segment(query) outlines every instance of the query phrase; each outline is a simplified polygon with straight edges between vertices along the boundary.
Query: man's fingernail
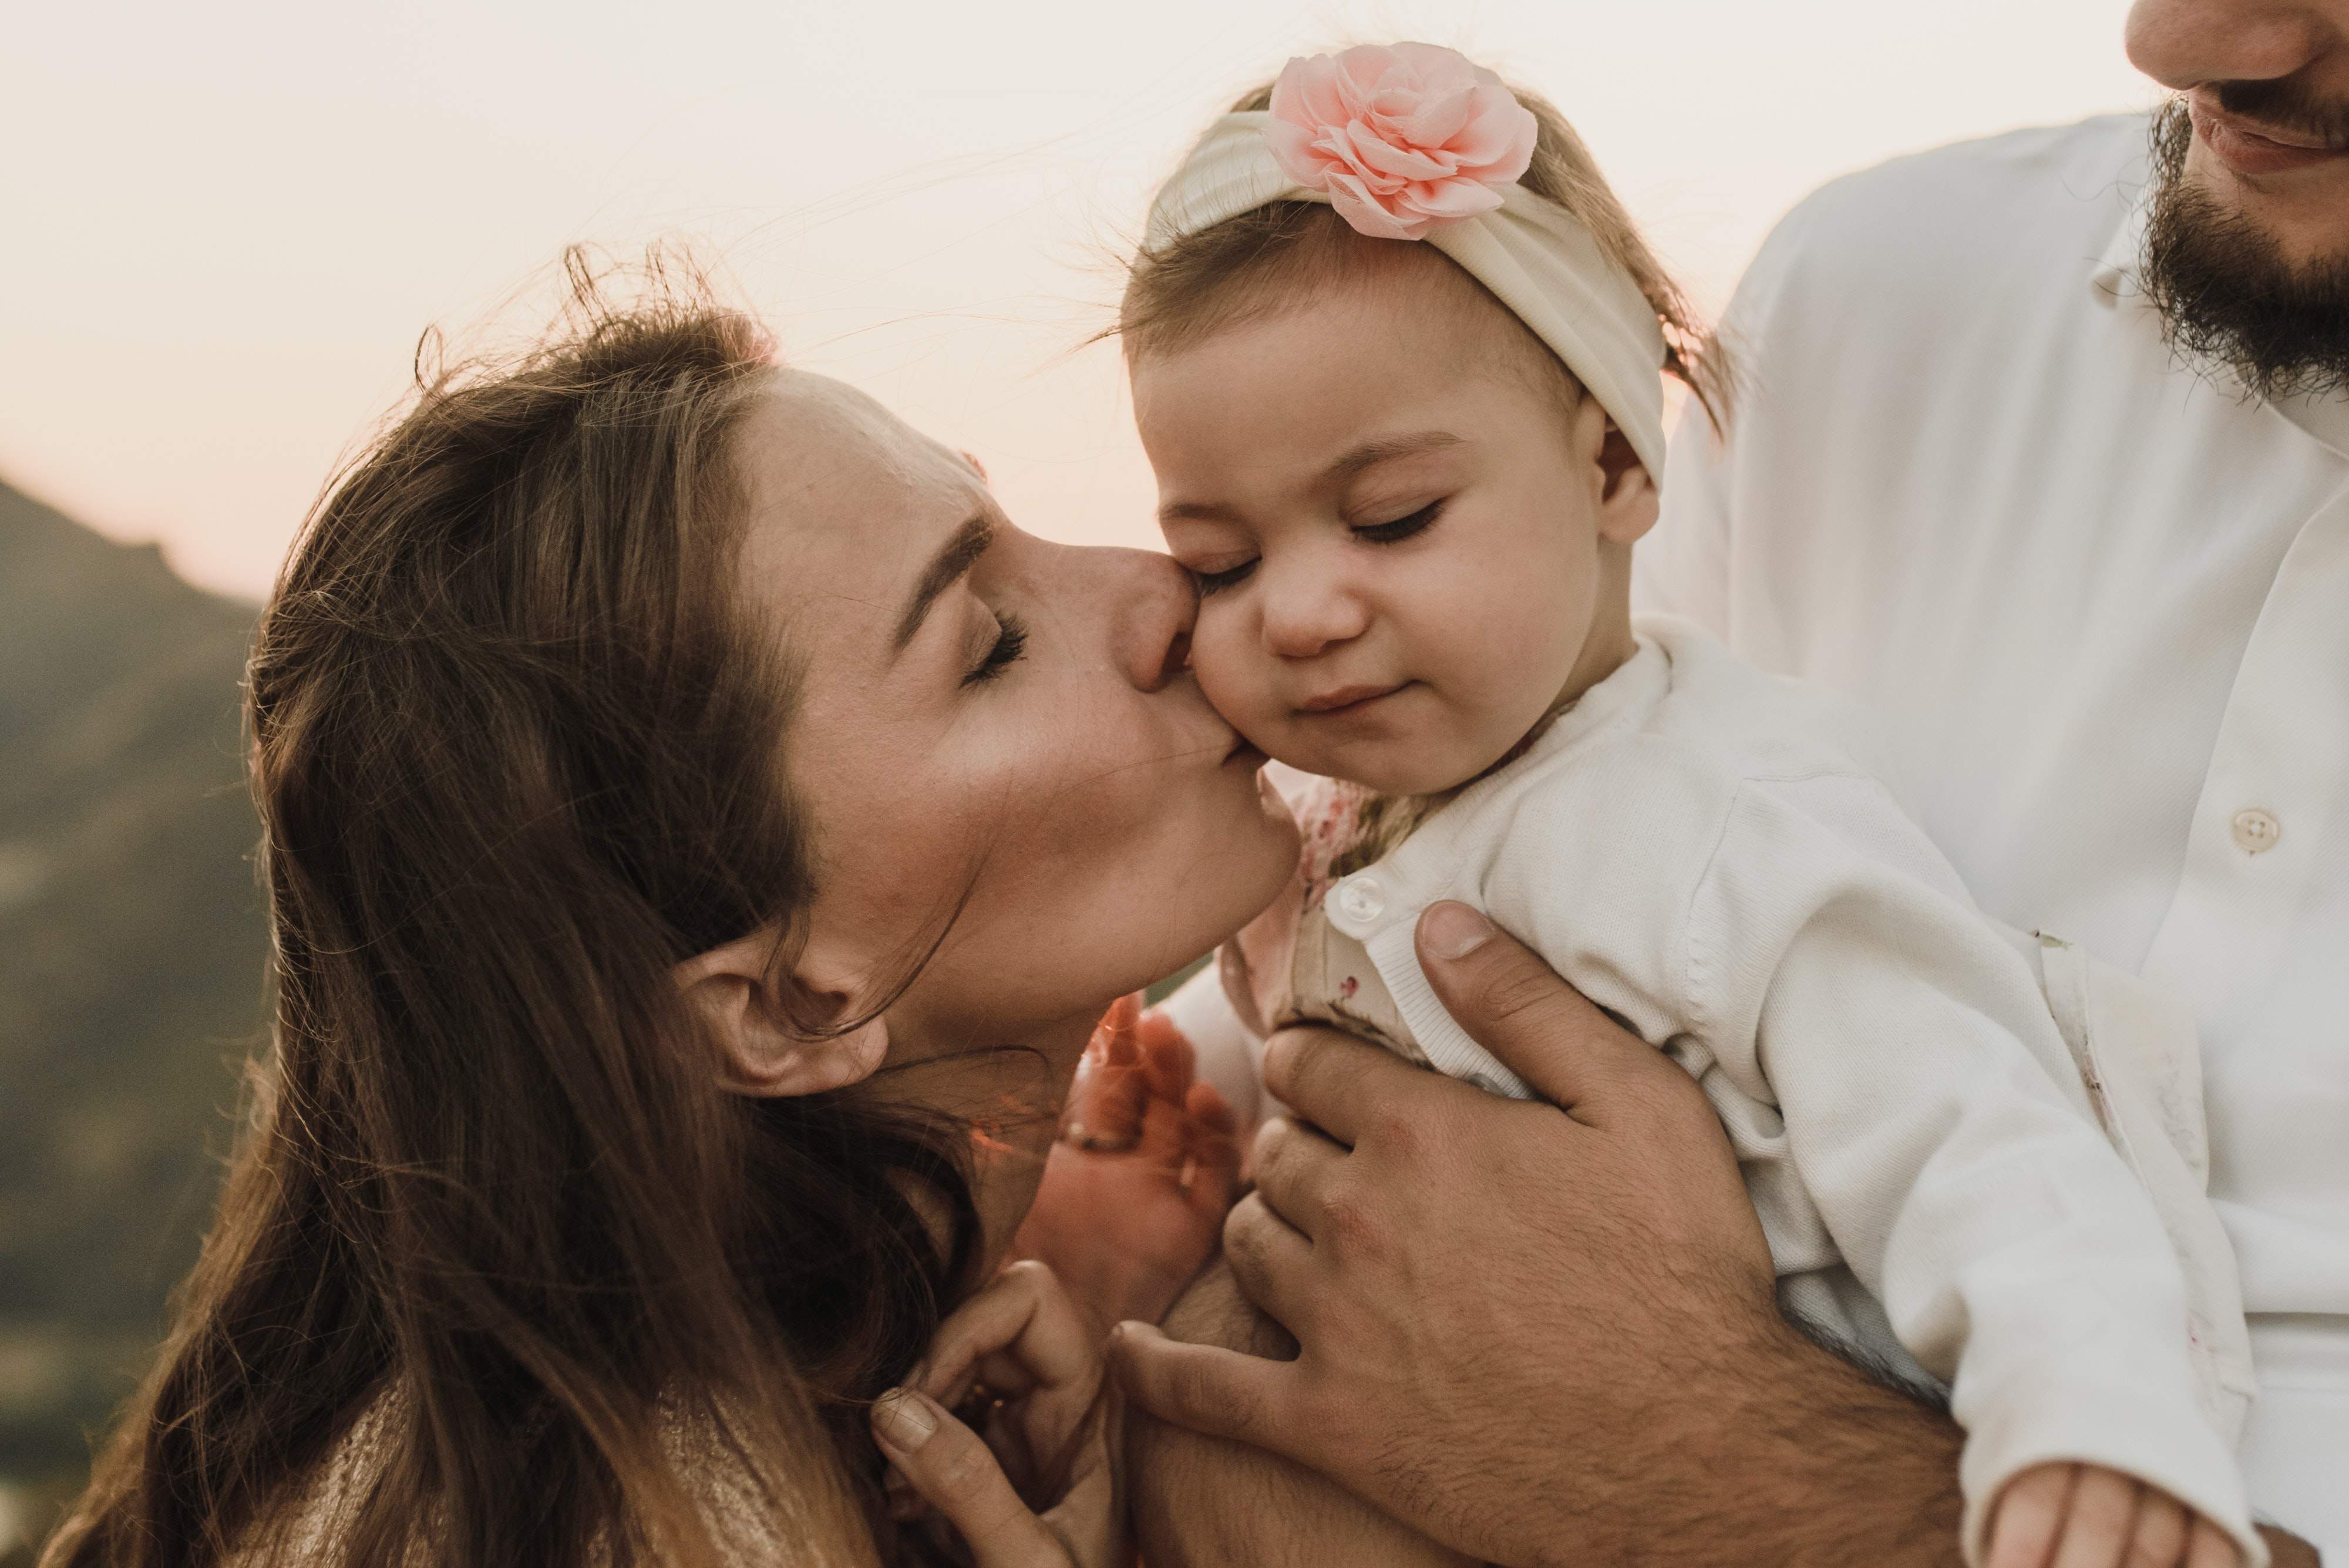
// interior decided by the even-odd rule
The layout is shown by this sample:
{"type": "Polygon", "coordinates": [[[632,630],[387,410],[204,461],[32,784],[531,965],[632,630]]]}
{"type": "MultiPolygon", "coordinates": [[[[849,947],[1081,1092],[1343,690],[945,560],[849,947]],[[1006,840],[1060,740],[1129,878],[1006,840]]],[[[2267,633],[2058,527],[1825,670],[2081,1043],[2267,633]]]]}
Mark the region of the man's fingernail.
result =
{"type": "Polygon", "coordinates": [[[915,1391],[896,1387],[882,1395],[873,1406],[873,1424],[883,1441],[901,1453],[910,1454],[917,1450],[935,1432],[937,1423],[936,1415],[915,1391]]]}
{"type": "Polygon", "coordinates": [[[1494,934],[1495,927],[1480,912],[1463,903],[1446,900],[1431,905],[1422,916],[1419,929],[1429,949],[1440,959],[1454,960],[1462,959],[1482,945],[1494,934]]]}

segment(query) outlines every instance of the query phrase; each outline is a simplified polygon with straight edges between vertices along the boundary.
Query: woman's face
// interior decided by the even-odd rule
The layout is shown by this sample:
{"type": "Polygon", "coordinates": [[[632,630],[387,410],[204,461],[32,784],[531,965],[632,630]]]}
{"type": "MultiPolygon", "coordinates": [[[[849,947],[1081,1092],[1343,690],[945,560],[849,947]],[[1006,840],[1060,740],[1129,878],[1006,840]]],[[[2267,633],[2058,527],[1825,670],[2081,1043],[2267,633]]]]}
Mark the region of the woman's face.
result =
{"type": "MultiPolygon", "coordinates": [[[[915,980],[886,1013],[893,1066],[972,1048],[1015,1044],[1042,1052],[1047,1071],[1020,1073],[1016,1111],[1055,1114],[1091,1026],[1112,999],[1169,973],[1231,933],[1271,899],[1296,864],[1295,828],[1247,748],[1205,701],[1186,664],[1195,598],[1183,570],[1154,553],[1050,545],[1009,524],[971,461],[913,431],[864,395],[821,377],[780,371],[742,427],[738,449],[750,504],[742,585],[754,610],[775,628],[798,680],[785,745],[786,776],[813,826],[814,886],[802,979],[872,1000],[918,965],[915,980]]],[[[994,1054],[988,1083],[1002,1091],[1005,1057],[994,1054]]],[[[989,1106],[956,1106],[988,1125],[989,1106]]]]}

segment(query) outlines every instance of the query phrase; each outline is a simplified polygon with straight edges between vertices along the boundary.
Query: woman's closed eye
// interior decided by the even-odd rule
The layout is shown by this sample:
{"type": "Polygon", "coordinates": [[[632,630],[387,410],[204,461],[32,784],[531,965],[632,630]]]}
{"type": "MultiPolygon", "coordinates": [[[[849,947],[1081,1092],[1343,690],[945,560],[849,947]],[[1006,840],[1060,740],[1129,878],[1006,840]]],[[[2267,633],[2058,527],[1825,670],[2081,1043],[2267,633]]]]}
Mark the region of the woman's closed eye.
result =
{"type": "Polygon", "coordinates": [[[1433,524],[1443,513],[1446,502],[1439,500],[1402,517],[1384,523],[1353,526],[1351,531],[1356,538],[1373,544],[1392,544],[1412,537],[1433,524]]]}
{"type": "Polygon", "coordinates": [[[998,612],[999,634],[978,663],[965,675],[962,684],[968,687],[992,680],[1023,656],[1028,636],[1024,624],[1015,617],[998,612]]]}

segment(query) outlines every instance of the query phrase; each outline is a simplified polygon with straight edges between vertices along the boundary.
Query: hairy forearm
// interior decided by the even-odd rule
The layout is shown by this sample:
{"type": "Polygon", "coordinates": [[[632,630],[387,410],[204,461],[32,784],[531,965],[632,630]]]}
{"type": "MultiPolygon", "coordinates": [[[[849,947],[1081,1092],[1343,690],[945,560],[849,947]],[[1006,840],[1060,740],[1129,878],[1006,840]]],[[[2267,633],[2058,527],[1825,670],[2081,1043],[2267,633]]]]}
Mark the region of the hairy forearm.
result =
{"type": "Polygon", "coordinates": [[[1961,1563],[1960,1527],[1963,1506],[1958,1478],[1963,1433],[1946,1412],[1882,1381],[1798,1335],[1791,1335],[1743,1393],[1742,1420],[1724,1411],[1717,1430],[1729,1440],[1722,1478],[1756,1501],[1750,1518],[1732,1518],[1714,1561],[1727,1563],[1798,1563],[1813,1568],[1951,1568],[1961,1563]]]}
{"type": "MultiPolygon", "coordinates": [[[[1510,1534],[1551,1544],[1508,1568],[1665,1561],[1695,1568],[1954,1568],[1960,1563],[1958,1457],[1963,1435],[1944,1413],[1785,1327],[1754,1344],[1702,1357],[1702,1372],[1660,1376],[1650,1419],[1621,1434],[1601,1472],[1574,1472],[1546,1453],[1526,1453],[1517,1411],[1492,1408],[1491,1468],[1521,1479],[1509,1491],[1527,1518],[1510,1534]]],[[[1135,1417],[1127,1447],[1134,1521],[1145,1561],[1156,1568],[1328,1563],[1459,1564],[1468,1561],[1411,1530],[1315,1471],[1255,1449],[1135,1417]]],[[[1279,1359],[1294,1355],[1294,1341],[1247,1303],[1220,1262],[1190,1289],[1164,1325],[1171,1335],[1279,1359]]]]}
{"type": "Polygon", "coordinates": [[[1790,1327],[1754,1343],[1702,1357],[1698,1375],[1661,1376],[1650,1419],[1627,1434],[1602,1474],[1557,1474],[1530,1504],[1555,1516],[1547,1535],[1560,1544],[1510,1568],[1658,1561],[1695,1568],[1957,1568],[1961,1563],[1958,1462],[1963,1434],[1944,1411],[1849,1363],[1790,1327]]]}
{"type": "MultiPolygon", "coordinates": [[[[1126,1450],[1132,1514],[1143,1561],[1154,1568],[1211,1568],[1244,1564],[1256,1568],[1313,1568],[1334,1563],[1397,1568],[1451,1568],[1469,1562],[1392,1520],[1319,1474],[1262,1450],[1158,1423],[1136,1411],[1128,1416],[1126,1450]]],[[[1296,1355],[1295,1341],[1246,1302],[1220,1261],[1199,1278],[1170,1313],[1164,1325],[1169,1335],[1281,1360],[1296,1355]]]]}

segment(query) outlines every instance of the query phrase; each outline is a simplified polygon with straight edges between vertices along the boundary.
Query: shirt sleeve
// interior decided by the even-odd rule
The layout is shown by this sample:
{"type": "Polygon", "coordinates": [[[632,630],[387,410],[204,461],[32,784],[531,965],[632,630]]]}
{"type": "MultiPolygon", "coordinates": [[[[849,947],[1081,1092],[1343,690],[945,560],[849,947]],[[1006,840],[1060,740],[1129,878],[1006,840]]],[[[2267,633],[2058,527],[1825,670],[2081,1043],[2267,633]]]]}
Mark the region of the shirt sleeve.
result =
{"type": "Polygon", "coordinates": [[[2022,1469],[2054,1459],[2099,1463],[2162,1488],[2231,1532],[2255,1563],[2262,1559],[2230,1449],[2201,1411],[2188,1352],[2185,1282],[2156,1211],[2088,1116],[2064,1047],[2026,962],[1972,908],[1953,871],[1876,781],[1848,776],[1749,783],[1741,789],[1690,909],[1684,959],[1692,1029],[1733,1075],[1775,1100],[1795,1168],[1840,1252],[1920,1364],[1951,1385],[1952,1411],[1970,1434],[1961,1466],[1969,1560],[1981,1562],[1991,1501],[2022,1469]]]}

